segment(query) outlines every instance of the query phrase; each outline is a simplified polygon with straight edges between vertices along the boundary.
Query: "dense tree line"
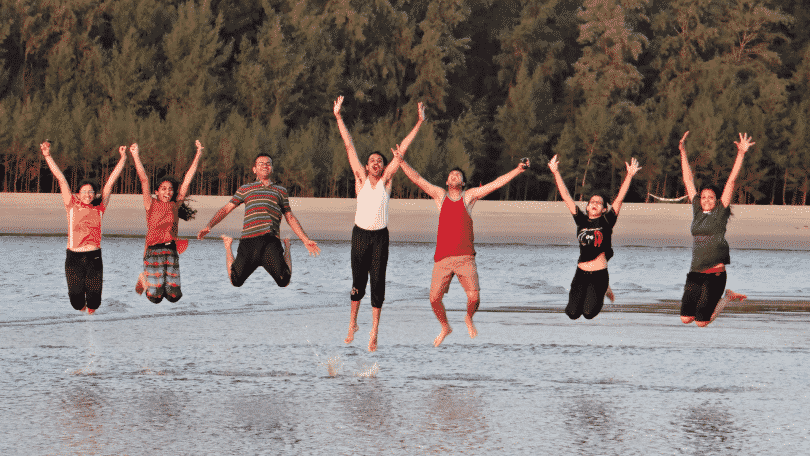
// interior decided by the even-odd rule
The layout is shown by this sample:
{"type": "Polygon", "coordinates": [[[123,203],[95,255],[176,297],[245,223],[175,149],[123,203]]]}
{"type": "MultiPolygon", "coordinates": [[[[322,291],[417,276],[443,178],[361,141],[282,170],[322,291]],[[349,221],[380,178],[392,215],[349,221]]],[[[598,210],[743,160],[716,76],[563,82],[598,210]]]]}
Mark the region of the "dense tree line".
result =
{"type": "MultiPolygon", "coordinates": [[[[116,146],[137,141],[149,176],[181,175],[193,156],[197,137],[207,146],[191,193],[227,195],[252,178],[251,161],[260,150],[273,155],[276,179],[296,196],[353,196],[350,167],[330,108],[337,95],[347,95],[342,111],[361,156],[375,150],[386,152],[405,136],[416,120],[418,101],[428,105],[428,119],[408,152],[408,161],[429,180],[441,185],[449,168],[460,165],[475,186],[513,168],[521,157],[530,156],[536,173],[525,173],[495,196],[504,199],[555,199],[556,190],[544,163],[559,153],[561,170],[576,199],[596,189],[615,194],[624,172],[624,162],[635,156],[643,164],[627,201],[646,201],[651,194],[669,198],[683,195],[677,144],[684,131],[691,130],[687,146],[699,181],[723,184],[734,158],[737,132],[748,132],[756,140],[738,180],[737,203],[806,204],[810,175],[810,14],[799,0],[215,0],[7,0],[0,3],[0,163],[3,191],[56,191],[38,151],[39,141],[52,139],[54,157],[73,183],[85,177],[105,178],[116,161],[116,146]]],[[[418,189],[399,173],[394,183],[394,197],[418,196],[418,189]]],[[[128,167],[116,191],[136,193],[138,184],[132,167],[128,167]]]]}

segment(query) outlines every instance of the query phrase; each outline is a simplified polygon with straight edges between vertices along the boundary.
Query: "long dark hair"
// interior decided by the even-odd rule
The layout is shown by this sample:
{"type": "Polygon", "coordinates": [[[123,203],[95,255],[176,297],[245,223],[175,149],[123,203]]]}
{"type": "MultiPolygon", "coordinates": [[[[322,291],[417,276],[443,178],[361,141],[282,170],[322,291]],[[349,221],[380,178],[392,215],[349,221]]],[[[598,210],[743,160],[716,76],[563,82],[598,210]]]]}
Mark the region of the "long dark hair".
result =
{"type": "MultiPolygon", "coordinates": [[[[716,185],[710,184],[705,184],[701,186],[701,187],[697,195],[698,198],[700,198],[704,190],[708,190],[712,191],[715,195],[716,200],[716,204],[722,204],[721,197],[721,190],[716,185]]],[[[731,210],[731,206],[729,203],[729,213],[732,217],[734,215],[731,210]]]]}
{"type": "MultiPolygon", "coordinates": [[[[194,219],[197,212],[197,210],[192,208],[188,203],[189,199],[185,199],[178,209],[178,217],[186,221],[194,219]]],[[[177,179],[171,176],[166,176],[158,179],[158,187],[167,181],[172,186],[173,192],[170,202],[176,202],[180,183],[177,179]]]]}

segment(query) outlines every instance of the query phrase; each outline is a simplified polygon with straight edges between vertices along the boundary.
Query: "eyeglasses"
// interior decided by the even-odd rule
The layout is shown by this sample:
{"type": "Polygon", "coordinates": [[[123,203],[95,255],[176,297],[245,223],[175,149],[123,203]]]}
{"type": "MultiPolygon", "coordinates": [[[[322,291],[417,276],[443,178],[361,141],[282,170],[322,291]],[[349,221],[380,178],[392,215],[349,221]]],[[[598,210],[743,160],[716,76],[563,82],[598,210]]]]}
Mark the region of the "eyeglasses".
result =
{"type": "Polygon", "coordinates": [[[95,191],[91,190],[89,191],[80,191],[80,194],[85,195],[95,195],[96,193],[95,191]]]}

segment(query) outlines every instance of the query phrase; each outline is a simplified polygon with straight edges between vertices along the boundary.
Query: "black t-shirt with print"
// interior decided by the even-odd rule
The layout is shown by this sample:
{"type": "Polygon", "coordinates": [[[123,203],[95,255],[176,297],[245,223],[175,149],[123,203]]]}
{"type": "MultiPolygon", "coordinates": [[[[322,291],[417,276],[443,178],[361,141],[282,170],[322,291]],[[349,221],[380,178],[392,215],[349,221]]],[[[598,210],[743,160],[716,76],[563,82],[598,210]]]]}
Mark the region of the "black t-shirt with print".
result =
{"type": "Polygon", "coordinates": [[[605,253],[606,260],[609,260],[613,255],[613,251],[611,242],[612,230],[617,221],[617,215],[611,206],[599,217],[595,219],[590,219],[577,205],[576,212],[573,217],[577,226],[577,237],[580,248],[580,255],[578,259],[578,263],[590,261],[596,259],[601,253],[605,253]]]}

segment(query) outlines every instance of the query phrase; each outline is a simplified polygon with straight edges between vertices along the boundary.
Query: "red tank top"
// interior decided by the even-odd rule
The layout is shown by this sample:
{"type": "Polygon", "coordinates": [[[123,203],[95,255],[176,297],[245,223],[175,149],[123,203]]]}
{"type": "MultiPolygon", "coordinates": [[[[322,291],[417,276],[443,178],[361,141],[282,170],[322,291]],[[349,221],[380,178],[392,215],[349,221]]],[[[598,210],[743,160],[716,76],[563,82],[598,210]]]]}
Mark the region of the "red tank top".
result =
{"type": "Polygon", "coordinates": [[[445,194],[440,212],[434,261],[438,262],[447,257],[466,255],[475,255],[474,244],[473,222],[464,204],[464,192],[458,201],[453,201],[445,194]]]}

